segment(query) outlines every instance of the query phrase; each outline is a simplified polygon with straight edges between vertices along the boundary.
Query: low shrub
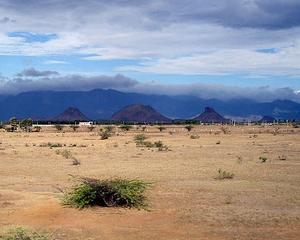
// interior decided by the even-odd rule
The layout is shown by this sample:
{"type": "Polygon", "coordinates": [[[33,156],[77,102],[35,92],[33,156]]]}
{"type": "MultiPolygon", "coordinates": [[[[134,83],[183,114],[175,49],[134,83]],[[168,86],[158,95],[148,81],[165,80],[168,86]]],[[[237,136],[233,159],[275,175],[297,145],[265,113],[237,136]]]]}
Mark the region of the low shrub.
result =
{"type": "Polygon", "coordinates": [[[19,227],[18,227],[8,231],[8,232],[3,235],[0,235],[0,239],[3,240],[48,240],[52,239],[49,234],[44,234],[33,231],[29,231],[23,228],[19,227]]]}
{"type": "Polygon", "coordinates": [[[64,126],[58,124],[53,127],[55,127],[57,131],[62,131],[64,127],[64,126]]]}
{"type": "Polygon", "coordinates": [[[190,138],[193,139],[199,139],[200,138],[199,135],[191,135],[190,138]]]}
{"type": "Polygon", "coordinates": [[[260,155],[259,160],[261,160],[261,163],[265,163],[267,161],[267,157],[261,156],[260,155]]]}
{"type": "Polygon", "coordinates": [[[159,151],[164,151],[168,150],[168,146],[164,145],[162,141],[158,141],[154,142],[154,147],[158,148],[159,151]]]}
{"type": "Polygon", "coordinates": [[[33,129],[34,132],[40,132],[42,128],[41,126],[35,126],[33,129]]]}
{"type": "Polygon", "coordinates": [[[139,147],[153,148],[157,148],[159,152],[160,151],[166,151],[168,150],[168,146],[162,143],[164,142],[160,141],[156,141],[153,143],[149,141],[136,141],[136,146],[139,147]]]}
{"type": "Polygon", "coordinates": [[[185,127],[189,133],[193,128],[193,126],[192,125],[189,125],[185,126],[185,127]]]}
{"type": "Polygon", "coordinates": [[[279,160],[283,161],[287,160],[287,156],[285,155],[279,155],[278,158],[279,160]]]}
{"type": "Polygon", "coordinates": [[[47,143],[43,143],[38,146],[41,147],[47,147],[54,148],[63,147],[63,144],[57,143],[53,143],[49,142],[47,143]]]}
{"type": "Polygon", "coordinates": [[[109,131],[105,130],[104,132],[100,132],[100,134],[101,140],[105,140],[109,138],[111,135],[111,133],[109,131]]]}
{"type": "Polygon", "coordinates": [[[113,132],[113,126],[105,126],[104,129],[106,132],[111,133],[113,132]]]}
{"type": "Polygon", "coordinates": [[[64,194],[63,204],[66,205],[77,208],[83,208],[92,206],[111,207],[132,207],[140,209],[147,206],[145,202],[146,198],[144,194],[146,189],[149,184],[141,180],[114,179],[110,180],[101,180],[89,178],[81,178],[79,183],[76,185],[69,191],[64,194]]]}
{"type": "Polygon", "coordinates": [[[230,130],[226,127],[222,126],[220,129],[223,133],[224,134],[229,134],[230,132],[230,130]]]}
{"type": "Polygon", "coordinates": [[[221,169],[218,170],[218,175],[214,178],[218,180],[228,179],[232,179],[234,176],[234,174],[221,169]]]}
{"type": "Polygon", "coordinates": [[[88,129],[91,133],[95,128],[95,126],[88,126],[88,129]]]}
{"type": "Polygon", "coordinates": [[[133,128],[132,127],[131,125],[130,125],[122,125],[121,124],[120,129],[124,131],[128,131],[133,128]]]}
{"type": "Polygon", "coordinates": [[[160,132],[161,132],[167,128],[163,126],[159,126],[158,128],[160,132]]]}
{"type": "Polygon", "coordinates": [[[71,158],[72,157],[72,153],[68,150],[65,149],[61,151],[59,150],[56,151],[56,154],[60,155],[67,159],[71,158]]]}
{"type": "Polygon", "coordinates": [[[76,166],[81,164],[80,160],[76,159],[77,158],[72,158],[72,165],[76,166]]]}
{"type": "Polygon", "coordinates": [[[75,133],[79,127],[80,126],[75,125],[71,125],[70,128],[72,128],[72,129],[75,133]]]}
{"type": "Polygon", "coordinates": [[[146,140],[148,138],[143,134],[139,134],[135,136],[134,139],[135,142],[141,142],[146,140]]]}

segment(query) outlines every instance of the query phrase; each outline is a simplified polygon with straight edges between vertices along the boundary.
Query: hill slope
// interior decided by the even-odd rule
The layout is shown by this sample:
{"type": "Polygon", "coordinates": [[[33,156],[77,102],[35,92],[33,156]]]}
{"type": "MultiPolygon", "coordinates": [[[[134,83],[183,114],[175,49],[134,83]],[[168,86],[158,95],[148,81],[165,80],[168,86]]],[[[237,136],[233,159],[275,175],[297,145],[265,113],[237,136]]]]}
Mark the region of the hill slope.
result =
{"type": "Polygon", "coordinates": [[[150,106],[149,105],[135,104],[134,105],[130,105],[123,108],[119,111],[117,113],[113,114],[111,119],[114,120],[118,121],[135,122],[170,122],[171,120],[159,113],[150,106]]]}
{"type": "Polygon", "coordinates": [[[195,120],[200,121],[204,123],[223,123],[230,122],[228,121],[230,120],[226,119],[218,113],[212,108],[206,106],[204,112],[192,119],[195,120]]]}
{"type": "Polygon", "coordinates": [[[53,118],[50,120],[57,121],[65,122],[82,121],[88,121],[89,119],[82,113],[81,113],[79,109],[72,107],[68,107],[64,112],[53,118]]]}

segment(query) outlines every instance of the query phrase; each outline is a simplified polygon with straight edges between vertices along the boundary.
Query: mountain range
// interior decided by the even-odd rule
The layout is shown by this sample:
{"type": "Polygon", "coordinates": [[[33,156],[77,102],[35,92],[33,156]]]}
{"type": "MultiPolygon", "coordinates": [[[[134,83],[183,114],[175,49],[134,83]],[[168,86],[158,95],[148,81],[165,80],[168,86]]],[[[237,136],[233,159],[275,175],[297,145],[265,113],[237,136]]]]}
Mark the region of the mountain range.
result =
{"type": "Polygon", "coordinates": [[[277,100],[270,102],[257,102],[251,99],[233,99],[228,101],[224,101],[216,99],[203,99],[192,96],[178,96],[156,95],[151,95],[135,93],[126,93],[114,90],[95,89],[90,91],[42,91],[26,92],[15,95],[0,95],[0,120],[7,120],[13,116],[20,118],[47,119],[53,118],[53,116],[57,116],[66,109],[71,106],[79,108],[86,117],[93,120],[108,119],[122,108],[129,105],[138,104],[149,105],[163,115],[169,118],[190,119],[196,117],[207,105],[213,108],[219,113],[227,118],[249,118],[255,116],[259,118],[266,115],[271,116],[277,119],[300,119],[300,104],[289,100],[277,100]]]}

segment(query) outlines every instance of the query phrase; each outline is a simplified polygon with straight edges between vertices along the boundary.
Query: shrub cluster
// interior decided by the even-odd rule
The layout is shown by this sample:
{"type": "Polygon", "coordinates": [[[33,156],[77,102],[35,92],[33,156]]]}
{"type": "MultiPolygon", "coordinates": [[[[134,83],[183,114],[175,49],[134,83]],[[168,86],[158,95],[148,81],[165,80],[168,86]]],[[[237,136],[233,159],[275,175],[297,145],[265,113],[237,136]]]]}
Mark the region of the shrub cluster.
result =
{"type": "Polygon", "coordinates": [[[132,207],[140,209],[146,207],[145,198],[144,194],[146,189],[149,184],[141,180],[114,179],[110,180],[101,180],[89,178],[81,178],[79,184],[75,185],[69,192],[66,192],[63,201],[64,204],[72,207],[79,208],[83,208],[91,206],[114,207],[132,207]]]}
{"type": "Polygon", "coordinates": [[[156,148],[159,150],[157,151],[166,151],[168,150],[168,146],[162,143],[164,142],[161,141],[157,141],[153,142],[153,143],[149,141],[144,141],[146,140],[146,136],[143,134],[139,134],[134,137],[134,138],[137,147],[156,148]]]}

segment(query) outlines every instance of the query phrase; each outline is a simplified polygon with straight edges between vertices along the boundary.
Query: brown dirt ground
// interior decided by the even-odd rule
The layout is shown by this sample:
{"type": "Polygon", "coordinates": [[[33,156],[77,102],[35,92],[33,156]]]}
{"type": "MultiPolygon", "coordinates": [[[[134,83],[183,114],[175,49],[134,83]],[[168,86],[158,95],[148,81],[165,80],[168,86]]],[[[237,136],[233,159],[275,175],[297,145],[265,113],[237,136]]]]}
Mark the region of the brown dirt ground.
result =
{"type": "Polygon", "coordinates": [[[107,140],[100,140],[96,128],[93,133],[82,130],[74,133],[65,128],[65,133],[56,133],[54,129],[49,127],[38,133],[10,133],[0,132],[0,226],[2,230],[15,226],[23,226],[31,229],[51,231],[56,239],[96,239],[111,240],[144,239],[182,240],[193,239],[223,240],[228,239],[300,240],[300,130],[287,126],[281,126],[274,136],[274,126],[240,126],[230,127],[230,133],[224,134],[219,126],[196,126],[190,134],[181,126],[169,126],[162,133],[154,126],[147,128],[145,133],[151,141],[161,140],[169,146],[170,151],[160,151],[136,147],[132,137],[143,131],[135,129],[125,133],[119,130],[117,134],[107,140]],[[72,183],[70,175],[103,178],[121,177],[130,178],[138,178],[153,182],[153,187],[147,191],[148,201],[150,205],[150,211],[129,209],[105,208],[94,208],[80,210],[64,207],[60,204],[61,190],[68,188],[72,183]],[[68,149],[82,164],[78,166],[73,166],[70,159],[66,159],[56,153],[56,149],[68,149]],[[219,168],[235,173],[235,177],[230,180],[215,180],[219,168]],[[61,148],[40,147],[39,145],[47,142],[67,144],[61,148]],[[264,164],[258,159],[263,155],[269,159],[264,164]],[[190,139],[191,134],[199,135],[199,139],[190,139]],[[286,160],[279,160],[280,155],[285,155],[286,160]],[[69,147],[74,143],[77,147],[69,147]]]}

